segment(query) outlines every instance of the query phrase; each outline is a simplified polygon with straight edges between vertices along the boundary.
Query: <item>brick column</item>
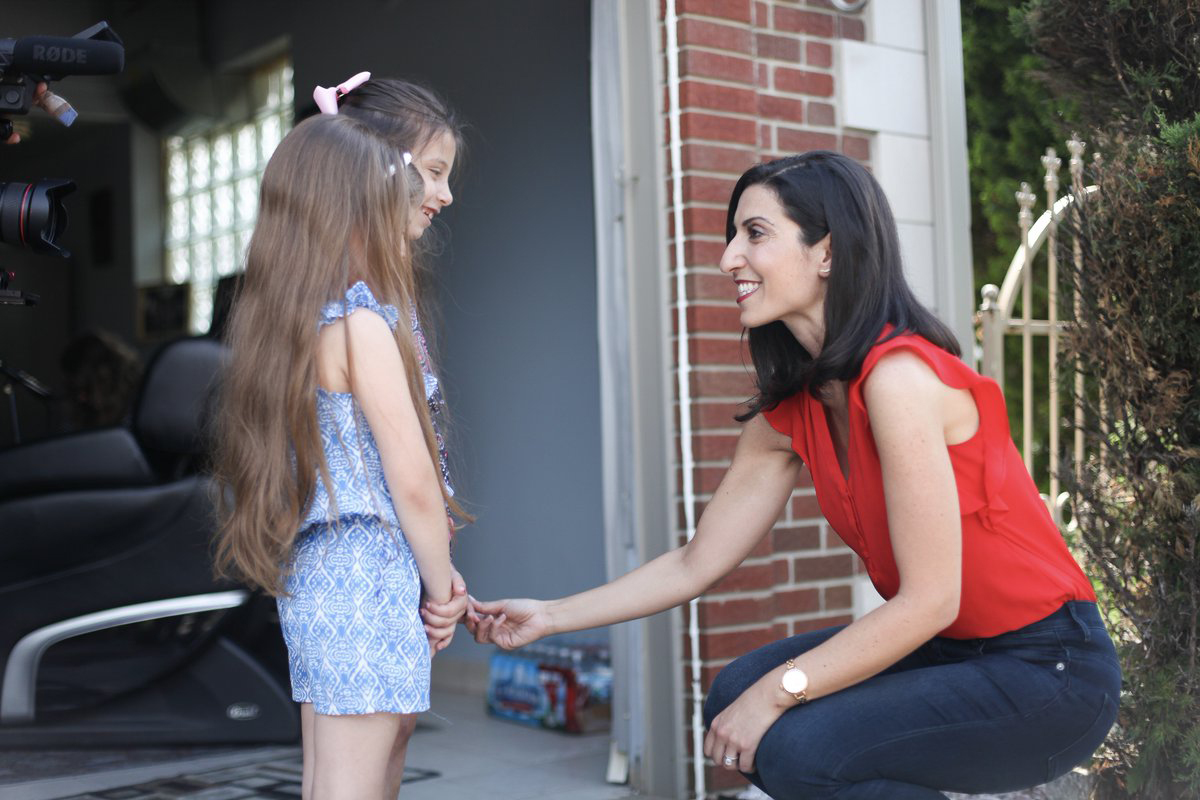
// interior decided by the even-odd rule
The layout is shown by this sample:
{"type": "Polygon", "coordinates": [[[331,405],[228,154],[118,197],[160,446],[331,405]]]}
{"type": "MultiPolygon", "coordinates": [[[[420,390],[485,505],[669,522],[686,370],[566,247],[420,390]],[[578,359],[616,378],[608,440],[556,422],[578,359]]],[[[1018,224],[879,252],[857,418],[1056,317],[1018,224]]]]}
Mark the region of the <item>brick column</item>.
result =
{"type": "MultiPolygon", "coordinates": [[[[724,225],[729,195],[738,176],[756,162],[811,149],[836,149],[864,162],[870,159],[870,139],[839,128],[834,65],[840,39],[864,39],[864,22],[856,15],[840,15],[826,2],[764,2],[760,0],[677,0],[685,247],[689,345],[692,363],[691,408],[698,513],[711,497],[732,456],[739,428],[732,416],[752,393],[751,362],[742,338],[732,281],[717,269],[724,246],[724,225]]],[[[700,648],[705,689],[722,666],[753,648],[790,635],[851,620],[852,580],[860,565],[823,520],[806,470],[778,523],[744,563],[705,595],[700,604],[700,648]]],[[[712,792],[744,784],[739,774],[708,767],[707,787],[712,792]]],[[[685,688],[690,680],[688,664],[683,664],[685,688]]],[[[684,536],[680,501],[680,542],[684,536]]],[[[691,652],[685,633],[684,654],[691,652]]]]}

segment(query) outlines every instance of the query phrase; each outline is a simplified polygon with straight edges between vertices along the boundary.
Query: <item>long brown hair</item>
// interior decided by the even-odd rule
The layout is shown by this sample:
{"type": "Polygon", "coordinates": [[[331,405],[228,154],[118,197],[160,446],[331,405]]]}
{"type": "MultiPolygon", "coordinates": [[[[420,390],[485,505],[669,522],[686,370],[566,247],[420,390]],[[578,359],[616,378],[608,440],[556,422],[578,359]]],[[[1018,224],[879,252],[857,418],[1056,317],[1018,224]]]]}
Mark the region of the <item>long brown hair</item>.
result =
{"type": "MultiPolygon", "coordinates": [[[[380,302],[394,304],[402,313],[395,332],[414,406],[424,430],[428,454],[436,465],[438,454],[417,349],[404,312],[419,305],[409,244],[404,240],[414,183],[395,148],[367,125],[341,115],[321,115],[301,122],[282,140],[264,171],[256,226],[248,248],[245,277],[234,306],[228,337],[233,356],[223,381],[218,415],[214,472],[219,488],[216,563],[221,574],[234,575],[275,595],[282,591],[283,567],[314,494],[318,472],[332,498],[332,490],[316,414],[318,318],[323,305],[343,298],[352,279],[364,279],[380,302]]],[[[442,486],[448,506],[458,508],[442,486]]]]}

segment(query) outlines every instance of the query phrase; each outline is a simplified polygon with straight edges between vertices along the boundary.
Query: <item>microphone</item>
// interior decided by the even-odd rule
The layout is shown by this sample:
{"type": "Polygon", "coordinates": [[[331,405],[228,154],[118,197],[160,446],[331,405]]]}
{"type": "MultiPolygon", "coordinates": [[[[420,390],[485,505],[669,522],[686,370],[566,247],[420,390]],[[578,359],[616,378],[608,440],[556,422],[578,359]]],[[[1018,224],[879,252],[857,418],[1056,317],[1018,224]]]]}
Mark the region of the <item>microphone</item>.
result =
{"type": "Polygon", "coordinates": [[[29,36],[18,39],[0,40],[0,63],[4,62],[4,50],[10,51],[7,68],[27,74],[43,77],[47,80],[58,80],[69,75],[99,75],[120,73],[124,66],[124,49],[122,45],[114,42],[69,37],[29,36]]]}

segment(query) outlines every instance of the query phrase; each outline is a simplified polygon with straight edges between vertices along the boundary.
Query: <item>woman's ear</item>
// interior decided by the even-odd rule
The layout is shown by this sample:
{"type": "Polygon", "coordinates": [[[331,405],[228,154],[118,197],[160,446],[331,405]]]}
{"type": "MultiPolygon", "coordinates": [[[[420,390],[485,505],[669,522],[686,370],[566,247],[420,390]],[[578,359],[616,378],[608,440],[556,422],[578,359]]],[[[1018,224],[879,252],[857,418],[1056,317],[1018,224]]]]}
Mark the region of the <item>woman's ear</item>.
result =
{"type": "Polygon", "coordinates": [[[824,237],[813,246],[819,265],[818,274],[822,277],[829,277],[832,267],[832,254],[831,233],[827,233],[824,237]]]}

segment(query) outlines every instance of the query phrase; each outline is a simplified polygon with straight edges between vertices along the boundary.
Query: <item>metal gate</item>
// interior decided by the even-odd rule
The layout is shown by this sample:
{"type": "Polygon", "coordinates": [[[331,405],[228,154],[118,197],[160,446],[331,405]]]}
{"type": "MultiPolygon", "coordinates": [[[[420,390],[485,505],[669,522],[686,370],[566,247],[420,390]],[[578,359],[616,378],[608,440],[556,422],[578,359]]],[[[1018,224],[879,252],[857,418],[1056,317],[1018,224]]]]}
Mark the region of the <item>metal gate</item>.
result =
{"type": "MultiPolygon", "coordinates": [[[[1059,224],[1067,214],[1078,215],[1078,204],[1097,191],[1098,186],[1083,186],[1083,155],[1086,144],[1074,135],[1068,142],[1070,191],[1059,198],[1061,160],[1052,147],[1042,156],[1046,209],[1035,222],[1032,210],[1038,198],[1024,182],[1015,196],[1019,206],[1020,246],[1012,259],[1001,287],[989,283],[981,288],[982,301],[977,316],[977,334],[983,346],[979,370],[1005,388],[1004,337],[1020,336],[1022,432],[1020,447],[1027,470],[1034,474],[1034,443],[1047,447],[1049,479],[1039,485],[1049,485],[1049,493],[1042,495],[1059,527],[1064,527],[1064,509],[1070,501],[1066,493],[1060,491],[1060,465],[1079,470],[1084,458],[1082,397],[1086,387],[1083,375],[1075,364],[1073,386],[1066,401],[1072,412],[1073,441],[1069,460],[1063,457],[1061,438],[1064,427],[1064,399],[1060,395],[1059,335],[1065,323],[1059,321],[1059,224]],[[1040,352],[1034,348],[1043,348],[1048,365],[1048,413],[1035,419],[1034,406],[1033,365],[1040,352]],[[1034,318],[1034,279],[1044,279],[1047,290],[1044,318],[1034,318]],[[1020,315],[1013,315],[1020,295],[1020,315]]],[[[1074,266],[1079,269],[1082,257],[1078,240],[1072,242],[1074,266]]]]}

